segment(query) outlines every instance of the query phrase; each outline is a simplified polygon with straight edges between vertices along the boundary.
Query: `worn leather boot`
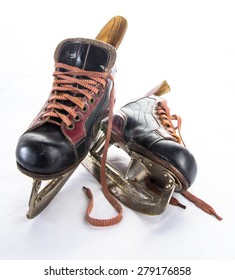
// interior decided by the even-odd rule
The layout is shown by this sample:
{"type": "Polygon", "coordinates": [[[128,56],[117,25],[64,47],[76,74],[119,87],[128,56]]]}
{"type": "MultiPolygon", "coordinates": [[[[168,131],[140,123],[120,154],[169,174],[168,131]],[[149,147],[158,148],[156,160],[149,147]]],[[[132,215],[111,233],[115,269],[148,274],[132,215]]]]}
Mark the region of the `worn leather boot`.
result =
{"type": "Polygon", "coordinates": [[[125,151],[130,157],[129,164],[126,166],[126,158],[122,158],[116,159],[113,163],[111,158],[106,161],[106,176],[109,182],[108,188],[111,194],[127,206],[132,209],[145,214],[152,215],[158,215],[164,212],[169,203],[183,208],[187,208],[173,196],[173,192],[178,192],[208,214],[215,216],[218,220],[222,219],[211,206],[199,198],[189,192],[188,189],[193,183],[197,174],[197,165],[194,157],[186,147],[182,139],[180,131],[181,127],[181,118],[176,115],[170,115],[170,110],[167,105],[167,101],[160,96],[171,90],[169,86],[165,80],[164,82],[142,97],[138,98],[129,102],[124,106],[114,115],[111,129],[107,118],[101,122],[101,129],[103,132],[97,142],[89,156],[84,160],[83,164],[87,169],[96,179],[101,180],[97,175],[102,167],[101,158],[105,136],[111,130],[111,143],[125,151]]]}
{"type": "Polygon", "coordinates": [[[37,116],[33,121],[25,133],[19,139],[16,149],[16,155],[17,165],[20,171],[33,178],[43,180],[54,178],[67,172],[75,168],[85,157],[92,146],[97,133],[99,129],[101,120],[108,115],[110,99],[114,93],[113,82],[113,75],[115,71],[116,50],[121,42],[127,27],[126,20],[122,17],[118,16],[111,19],[103,28],[95,39],[74,38],[62,41],[57,47],[54,54],[55,66],[53,87],[48,99],[37,116]]]}
{"type": "MultiPolygon", "coordinates": [[[[126,179],[137,181],[143,181],[146,177],[150,177],[159,187],[164,186],[164,178],[167,172],[172,175],[176,183],[175,191],[181,192],[188,189],[194,181],[197,173],[197,165],[194,157],[184,145],[180,133],[181,120],[179,116],[175,115],[171,116],[167,103],[160,95],[170,90],[168,83],[164,82],[155,88],[143,97],[135,99],[124,106],[114,115],[112,129],[112,140],[130,155],[131,161],[126,174],[126,179]],[[178,122],[176,128],[173,124],[174,121],[178,122]]],[[[104,120],[102,126],[105,128],[107,124],[104,120]]]]}

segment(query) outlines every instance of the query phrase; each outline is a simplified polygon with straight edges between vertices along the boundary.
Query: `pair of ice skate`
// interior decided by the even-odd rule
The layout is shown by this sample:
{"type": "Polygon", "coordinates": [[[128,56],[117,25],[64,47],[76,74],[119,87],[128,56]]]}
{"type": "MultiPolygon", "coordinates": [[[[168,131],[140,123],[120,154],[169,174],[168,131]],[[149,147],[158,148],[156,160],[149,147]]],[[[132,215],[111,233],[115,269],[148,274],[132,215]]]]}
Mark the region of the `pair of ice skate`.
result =
{"type": "MultiPolygon", "coordinates": [[[[175,115],[171,116],[166,101],[160,96],[169,91],[169,86],[165,81],[146,95],[130,102],[124,106],[113,117],[114,97],[114,79],[116,52],[125,34],[127,27],[127,22],[123,17],[118,16],[111,19],[102,29],[94,40],[81,38],[67,39],[61,42],[55,50],[55,66],[53,87],[48,99],[25,133],[20,137],[16,149],[17,166],[21,172],[33,178],[33,187],[29,202],[28,218],[33,218],[41,212],[61,189],[77,167],[81,163],[101,182],[104,195],[115,208],[118,213],[116,217],[108,219],[95,219],[90,216],[93,205],[93,197],[90,189],[84,187],[85,192],[91,200],[87,210],[87,218],[89,223],[98,226],[108,226],[118,223],[122,218],[122,207],[116,198],[133,209],[146,214],[155,215],[162,213],[170,201],[173,201],[172,194],[179,191],[190,199],[194,198],[187,190],[195,180],[197,169],[196,161],[193,156],[183,144],[180,134],[181,119],[175,115]],[[107,161],[107,152],[110,144],[115,144],[126,152],[131,159],[126,171],[122,172],[107,161]],[[41,186],[42,180],[47,182],[45,186],[41,186]],[[173,126],[173,121],[178,122],[177,127],[173,126]]],[[[217,214],[205,204],[202,208],[212,214],[217,214]]]]}

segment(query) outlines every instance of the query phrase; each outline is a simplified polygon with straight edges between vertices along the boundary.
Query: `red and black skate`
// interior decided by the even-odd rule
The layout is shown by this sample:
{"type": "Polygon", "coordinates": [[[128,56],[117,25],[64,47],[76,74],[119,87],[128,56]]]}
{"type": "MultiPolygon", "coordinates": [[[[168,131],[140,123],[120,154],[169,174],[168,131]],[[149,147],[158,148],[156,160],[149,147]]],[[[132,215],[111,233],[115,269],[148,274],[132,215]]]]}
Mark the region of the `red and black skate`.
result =
{"type": "Polygon", "coordinates": [[[57,47],[54,54],[55,66],[53,86],[48,99],[37,116],[23,135],[19,139],[16,149],[16,157],[17,165],[20,171],[34,179],[33,188],[29,204],[29,210],[27,216],[32,218],[41,212],[53,198],[62,187],[71,174],[86,156],[93,144],[103,118],[107,117],[114,99],[114,90],[113,75],[115,71],[116,51],[124,36],[127,26],[126,20],[120,16],[116,16],[109,21],[103,28],[95,39],[74,38],[62,41],[57,47]],[[39,192],[42,180],[51,180],[42,191],[39,192]]]}

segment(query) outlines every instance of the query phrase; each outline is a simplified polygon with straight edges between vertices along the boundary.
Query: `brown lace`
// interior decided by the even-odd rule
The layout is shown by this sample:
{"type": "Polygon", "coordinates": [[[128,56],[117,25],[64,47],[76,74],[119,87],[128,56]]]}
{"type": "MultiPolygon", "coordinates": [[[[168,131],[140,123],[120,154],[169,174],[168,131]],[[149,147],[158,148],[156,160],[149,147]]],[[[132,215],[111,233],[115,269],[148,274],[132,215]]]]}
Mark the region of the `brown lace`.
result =
{"type": "MultiPolygon", "coordinates": [[[[208,204],[188,191],[184,191],[180,194],[182,195],[197,206],[198,207],[205,212],[215,217],[220,221],[222,220],[222,217],[218,215],[214,209],[208,204]]],[[[147,180],[146,183],[146,187],[147,185],[148,189],[157,194],[160,195],[162,194],[162,190],[156,188],[156,186],[151,180],[147,180]]],[[[186,206],[182,204],[179,200],[172,196],[169,202],[172,205],[177,206],[181,208],[186,209],[186,206]]]]}
{"type": "Polygon", "coordinates": [[[162,123],[168,132],[176,139],[178,143],[185,145],[181,135],[181,125],[182,121],[180,116],[173,114],[175,115],[170,115],[170,110],[167,105],[165,101],[160,101],[159,103],[158,101],[157,113],[162,123]],[[173,120],[177,121],[177,126],[175,127],[172,122],[173,120]],[[177,131],[178,129],[178,133],[177,135],[177,131]]]}
{"type": "MultiPolygon", "coordinates": [[[[86,213],[86,218],[89,223],[94,226],[101,227],[105,227],[114,225],[118,223],[122,220],[122,214],[123,210],[122,207],[118,201],[113,197],[109,191],[108,186],[106,179],[106,163],[108,150],[110,142],[111,135],[111,131],[113,119],[113,115],[114,101],[115,100],[114,93],[114,84],[110,95],[109,110],[108,121],[108,125],[106,133],[106,138],[104,146],[103,153],[101,161],[100,176],[103,193],[104,195],[113,207],[115,208],[118,213],[115,217],[107,219],[99,219],[91,217],[90,215],[92,211],[94,204],[93,194],[89,188],[83,187],[84,190],[87,196],[90,200],[86,213]]],[[[113,80],[112,76],[110,78],[113,80]]]]}
{"type": "Polygon", "coordinates": [[[67,101],[77,106],[82,110],[86,109],[82,97],[86,97],[90,102],[92,99],[91,91],[96,94],[100,93],[97,87],[98,84],[106,85],[106,79],[109,73],[103,72],[86,71],[66,64],[60,63],[55,63],[55,67],[62,70],[55,70],[53,74],[55,78],[53,83],[52,94],[48,101],[48,104],[44,113],[41,118],[46,118],[50,117],[48,121],[56,124],[61,126],[62,122],[66,124],[67,127],[71,127],[73,122],[68,118],[67,113],[71,114],[75,120],[78,116],[75,110],[75,106],[67,106],[66,103],[67,101]],[[78,84],[81,87],[77,87],[78,84]]]}
{"type": "MultiPolygon", "coordinates": [[[[170,115],[170,110],[167,105],[165,101],[160,101],[159,103],[158,101],[157,113],[159,117],[167,131],[169,131],[172,136],[176,139],[178,143],[185,145],[182,138],[181,133],[181,125],[182,121],[180,117],[177,115],[170,115]],[[174,120],[178,121],[177,122],[177,126],[175,127],[172,122],[174,120]],[[177,131],[177,129],[179,134],[178,136],[177,131]]],[[[199,198],[192,194],[188,191],[183,191],[185,192],[180,193],[186,198],[192,202],[201,209],[205,212],[216,217],[218,220],[222,220],[222,219],[215,211],[211,206],[199,198]]],[[[172,199],[174,200],[171,200],[171,204],[176,205],[181,205],[176,199],[172,199]]]]}
{"type": "Polygon", "coordinates": [[[181,193],[183,196],[192,202],[198,207],[208,214],[212,215],[217,218],[217,219],[221,221],[222,219],[222,217],[218,215],[214,209],[208,204],[188,191],[185,191],[181,193]]]}

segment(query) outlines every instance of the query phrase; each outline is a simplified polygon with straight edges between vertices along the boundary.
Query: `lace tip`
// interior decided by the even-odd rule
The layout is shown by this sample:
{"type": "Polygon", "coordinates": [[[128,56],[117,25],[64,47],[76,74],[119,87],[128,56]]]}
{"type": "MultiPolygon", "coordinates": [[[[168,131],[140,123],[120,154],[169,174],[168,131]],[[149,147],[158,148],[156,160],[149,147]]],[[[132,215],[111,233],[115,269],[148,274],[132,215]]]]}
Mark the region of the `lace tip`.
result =
{"type": "Polygon", "coordinates": [[[83,186],[82,188],[85,193],[88,189],[87,187],[83,186]]]}
{"type": "Polygon", "coordinates": [[[220,222],[222,220],[224,219],[217,214],[218,213],[213,213],[213,216],[217,218],[220,222]]]}
{"type": "Polygon", "coordinates": [[[186,206],[180,203],[178,203],[178,206],[181,208],[186,209],[186,206]]]}

